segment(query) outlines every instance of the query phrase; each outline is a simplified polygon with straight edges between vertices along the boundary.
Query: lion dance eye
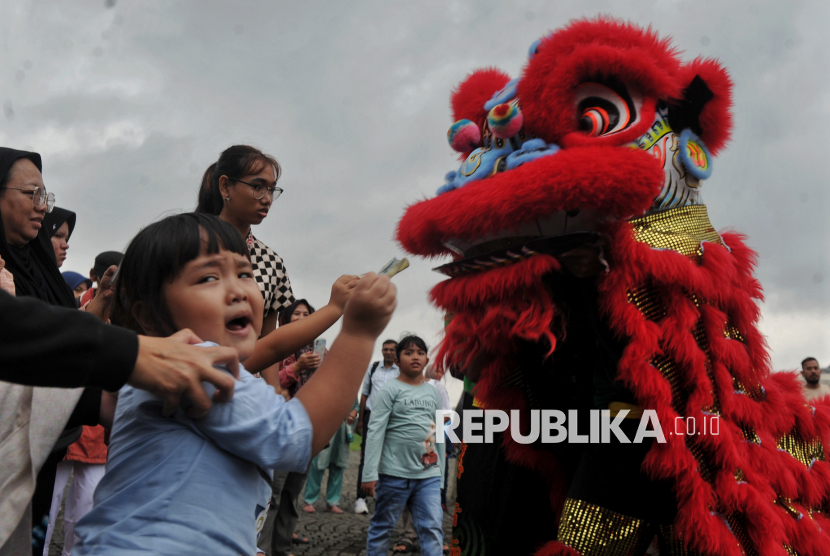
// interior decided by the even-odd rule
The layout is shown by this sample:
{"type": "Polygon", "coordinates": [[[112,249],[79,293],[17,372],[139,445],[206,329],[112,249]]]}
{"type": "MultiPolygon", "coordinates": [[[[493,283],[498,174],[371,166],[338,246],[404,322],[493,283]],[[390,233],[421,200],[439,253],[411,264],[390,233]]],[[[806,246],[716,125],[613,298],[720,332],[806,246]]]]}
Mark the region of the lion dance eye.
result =
{"type": "Polygon", "coordinates": [[[592,106],[584,109],[579,122],[579,130],[587,133],[592,136],[596,137],[606,133],[611,123],[610,117],[607,111],[601,107],[597,106],[592,106]]]}
{"type": "Polygon", "coordinates": [[[596,83],[584,83],[576,90],[577,106],[577,114],[579,115],[578,130],[594,137],[608,135],[624,130],[636,120],[636,108],[622,86],[622,92],[618,92],[608,86],[596,83]]]}

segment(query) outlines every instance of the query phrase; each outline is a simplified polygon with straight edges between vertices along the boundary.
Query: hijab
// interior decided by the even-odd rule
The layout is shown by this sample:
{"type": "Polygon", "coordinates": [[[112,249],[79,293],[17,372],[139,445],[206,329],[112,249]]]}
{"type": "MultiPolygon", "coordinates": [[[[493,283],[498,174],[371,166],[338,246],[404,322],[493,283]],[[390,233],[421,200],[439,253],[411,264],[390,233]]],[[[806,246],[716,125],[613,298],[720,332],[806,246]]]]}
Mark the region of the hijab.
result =
{"type": "Polygon", "coordinates": [[[71,211],[55,206],[52,212],[45,215],[42,224],[42,228],[46,229],[47,233],[50,238],[55,235],[65,221],[68,225],[68,232],[66,240],[68,241],[74,229],[76,221],[76,214],[71,211]]]}
{"type": "MultiPolygon", "coordinates": [[[[2,210],[0,210],[0,256],[6,261],[6,269],[13,274],[17,296],[34,297],[53,305],[75,308],[74,298],[73,294],[59,272],[50,238],[51,234],[47,231],[46,226],[42,226],[37,237],[22,247],[14,247],[8,243],[3,222],[2,210]]],[[[29,159],[42,173],[42,164],[40,154],[0,147],[0,184],[5,187],[11,169],[15,162],[21,159],[29,159]]],[[[7,191],[1,194],[11,194],[7,191]]]]}

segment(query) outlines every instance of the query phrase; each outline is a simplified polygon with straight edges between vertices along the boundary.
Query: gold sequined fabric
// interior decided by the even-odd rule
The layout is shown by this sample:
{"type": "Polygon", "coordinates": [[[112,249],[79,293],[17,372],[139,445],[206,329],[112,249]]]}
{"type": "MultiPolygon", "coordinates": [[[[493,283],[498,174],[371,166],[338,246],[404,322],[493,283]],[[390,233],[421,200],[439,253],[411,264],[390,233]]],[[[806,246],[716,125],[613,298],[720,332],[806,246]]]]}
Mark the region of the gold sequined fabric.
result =
{"type": "Polygon", "coordinates": [[[584,555],[599,556],[643,556],[654,536],[655,532],[647,523],[639,519],[621,514],[581,500],[567,499],[560,520],[558,537],[559,541],[584,555]]]}
{"type": "Polygon", "coordinates": [[[647,320],[656,322],[666,316],[667,312],[666,308],[664,304],[653,287],[649,286],[644,286],[635,290],[628,292],[628,301],[634,304],[647,320]]]}
{"type": "Polygon", "coordinates": [[[742,343],[746,343],[746,340],[737,328],[731,324],[727,322],[725,325],[724,334],[725,337],[734,340],[736,340],[742,343]]]}
{"type": "Polygon", "coordinates": [[[746,441],[756,444],[760,444],[761,441],[755,430],[751,427],[746,425],[740,425],[740,429],[746,441]]]}
{"type": "Polygon", "coordinates": [[[787,452],[798,461],[808,467],[811,466],[814,460],[824,460],[824,449],[820,440],[807,441],[794,432],[783,436],[777,441],[777,448],[787,452]]]}
{"type": "Polygon", "coordinates": [[[738,546],[746,556],[757,556],[758,552],[754,549],[752,541],[748,534],[744,523],[746,518],[742,513],[737,512],[733,512],[726,515],[725,518],[734,536],[738,542],[738,546]]]}
{"type": "Polygon", "coordinates": [[[672,394],[672,406],[679,414],[683,414],[683,406],[685,405],[686,395],[682,387],[679,371],[676,364],[671,359],[658,355],[651,358],[651,365],[658,369],[663,376],[669,383],[672,394]]]}
{"type": "Polygon", "coordinates": [[[752,388],[748,388],[739,380],[733,376],[733,387],[736,393],[741,393],[747,395],[751,399],[755,401],[760,401],[764,399],[765,395],[763,390],[760,384],[755,384],[752,388]]]}
{"type": "Polygon", "coordinates": [[[635,237],[638,242],[645,243],[655,249],[665,249],[672,250],[694,259],[702,255],[701,242],[706,241],[723,246],[723,242],[720,236],[709,221],[708,212],[705,205],[689,205],[656,213],[630,220],[634,229],[635,237]]]}

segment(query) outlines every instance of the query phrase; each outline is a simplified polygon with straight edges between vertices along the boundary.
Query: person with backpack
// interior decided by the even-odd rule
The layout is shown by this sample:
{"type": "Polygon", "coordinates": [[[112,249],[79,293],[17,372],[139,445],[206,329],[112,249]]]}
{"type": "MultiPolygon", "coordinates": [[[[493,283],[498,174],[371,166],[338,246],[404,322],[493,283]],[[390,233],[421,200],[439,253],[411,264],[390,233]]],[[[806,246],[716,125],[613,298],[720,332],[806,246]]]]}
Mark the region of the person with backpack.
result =
{"type": "Polygon", "coordinates": [[[382,387],[389,381],[399,377],[400,370],[396,363],[396,355],[397,341],[389,339],[383,342],[382,347],[383,361],[376,361],[371,364],[365,375],[361,392],[359,414],[357,424],[357,429],[362,436],[361,442],[360,459],[357,482],[357,492],[355,504],[355,514],[369,514],[361,479],[363,472],[365,456],[366,439],[368,435],[368,426],[370,418],[372,405],[382,387]]]}

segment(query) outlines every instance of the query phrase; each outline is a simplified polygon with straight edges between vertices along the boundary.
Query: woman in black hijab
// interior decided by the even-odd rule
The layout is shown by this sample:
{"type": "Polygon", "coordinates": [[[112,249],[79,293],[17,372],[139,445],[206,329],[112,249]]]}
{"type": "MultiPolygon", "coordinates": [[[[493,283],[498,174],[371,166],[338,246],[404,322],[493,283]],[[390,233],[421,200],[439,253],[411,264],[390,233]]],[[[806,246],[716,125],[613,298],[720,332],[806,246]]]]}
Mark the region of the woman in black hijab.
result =
{"type": "Polygon", "coordinates": [[[42,225],[45,216],[54,206],[54,197],[46,193],[41,174],[42,166],[40,154],[0,147],[0,255],[6,262],[6,269],[13,274],[17,296],[35,297],[50,304],[74,308],[74,297],[60,274],[49,235],[42,225]]]}
{"type": "MultiPolygon", "coordinates": [[[[17,297],[34,297],[53,305],[75,308],[74,296],[59,271],[49,231],[43,225],[44,216],[53,210],[54,196],[46,192],[42,179],[42,164],[40,154],[0,147],[0,256],[6,261],[6,267],[13,275],[17,297]]],[[[68,420],[63,434],[39,473],[32,500],[33,534],[35,553],[45,533],[44,516],[47,524],[57,464],[63,458],[67,446],[80,436],[81,424],[97,425],[101,401],[101,389],[86,388],[68,420]]],[[[37,372],[37,361],[32,361],[32,373],[37,372]]]]}
{"type": "Polygon", "coordinates": [[[68,243],[75,226],[76,220],[76,215],[74,212],[55,206],[52,211],[47,213],[44,218],[42,223],[42,227],[50,237],[58,268],[62,267],[67,255],[68,243]]]}

